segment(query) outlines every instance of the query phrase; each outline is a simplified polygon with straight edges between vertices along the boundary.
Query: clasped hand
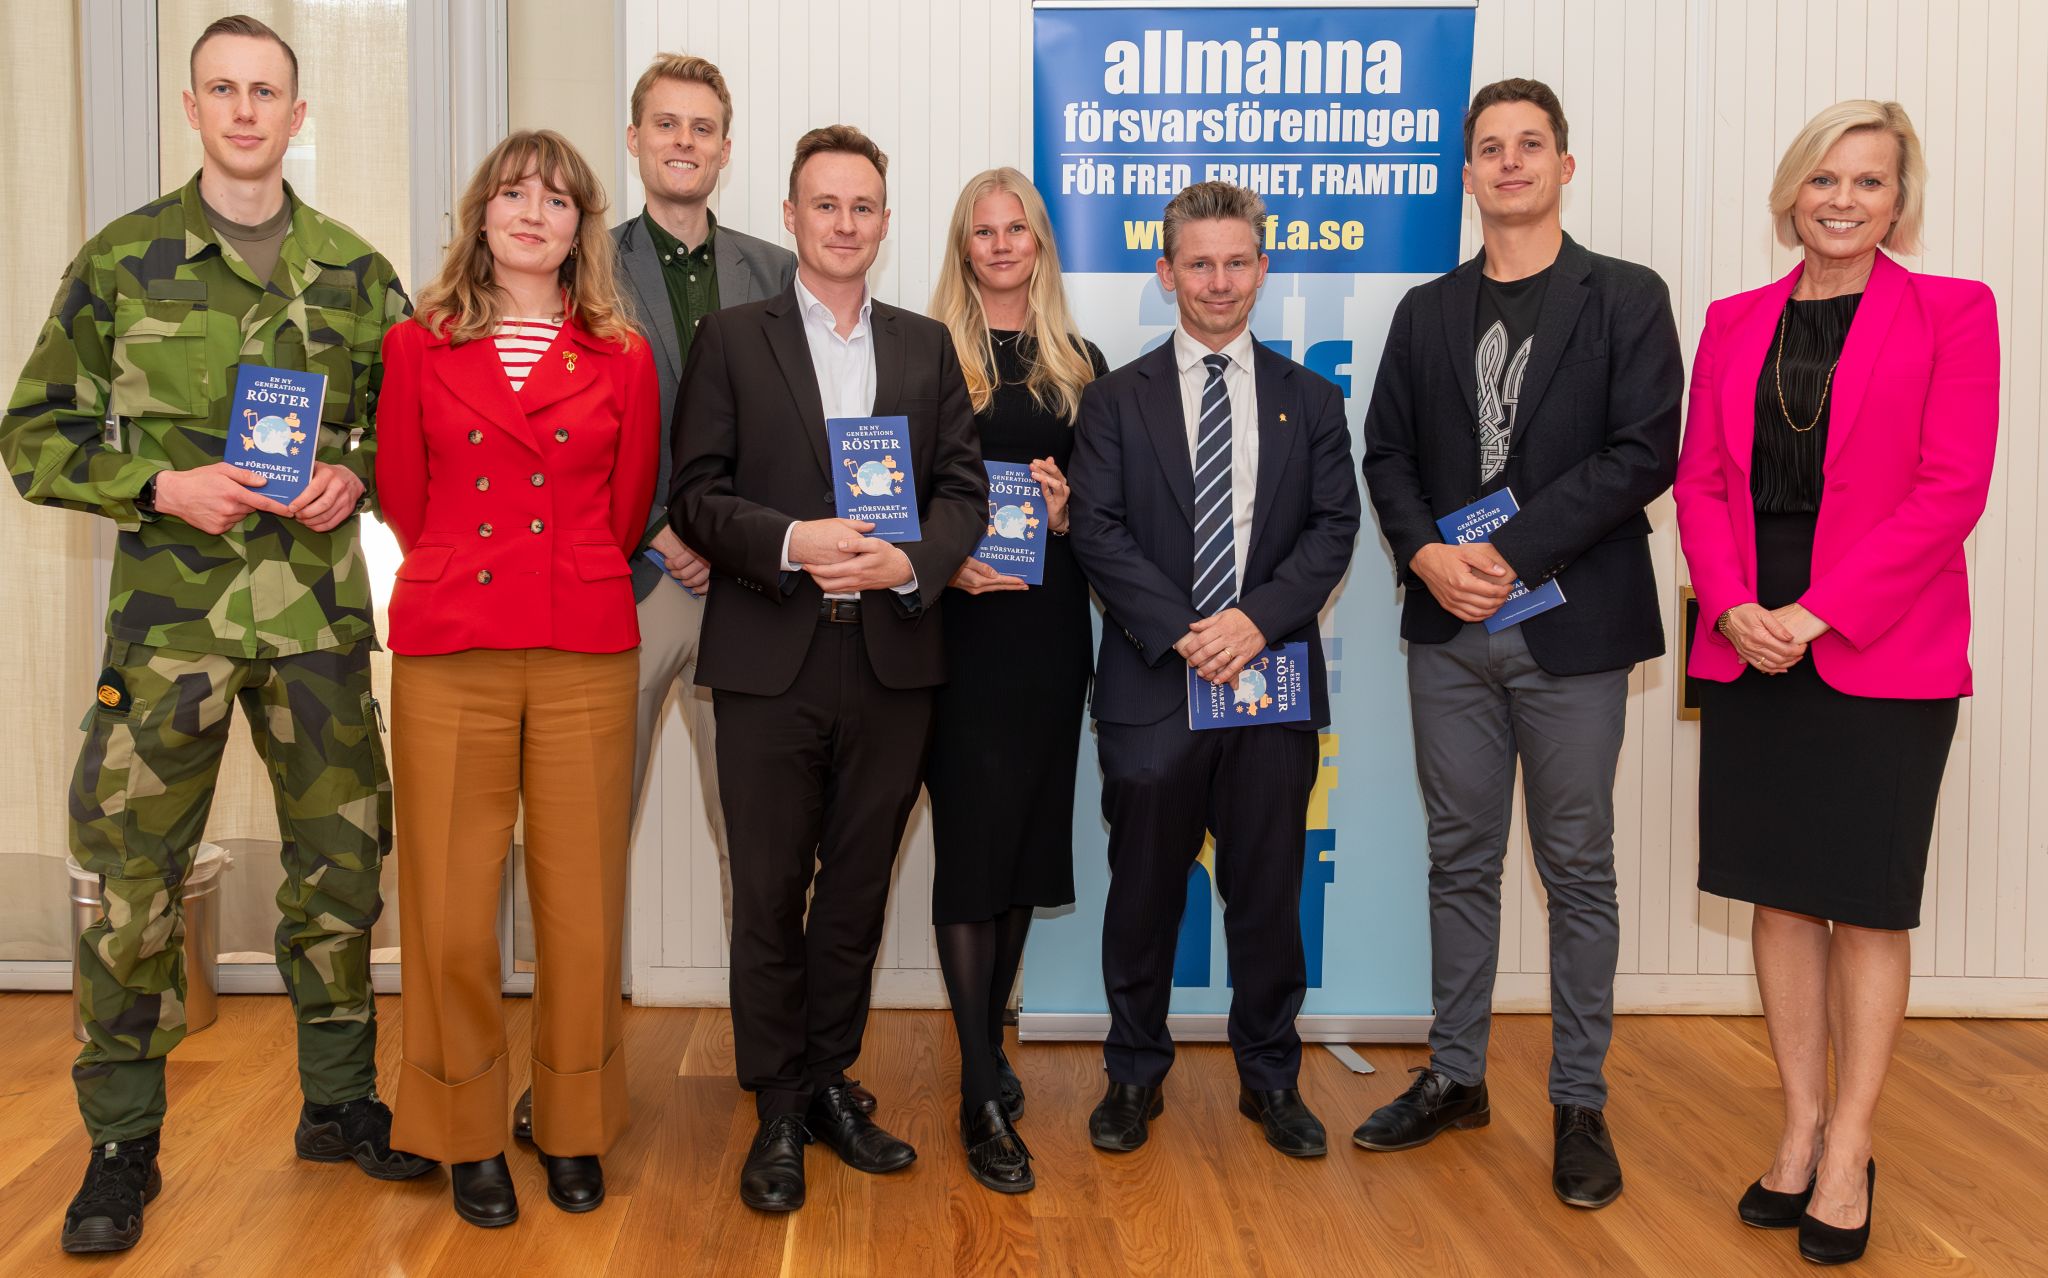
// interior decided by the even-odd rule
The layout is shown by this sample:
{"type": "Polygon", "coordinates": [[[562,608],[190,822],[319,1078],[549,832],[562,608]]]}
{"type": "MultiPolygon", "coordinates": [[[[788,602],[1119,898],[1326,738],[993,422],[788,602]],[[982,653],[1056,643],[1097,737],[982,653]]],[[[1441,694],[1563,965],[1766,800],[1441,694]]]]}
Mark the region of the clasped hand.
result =
{"type": "Polygon", "coordinates": [[[895,544],[865,535],[875,528],[871,522],[838,518],[797,522],[791,533],[788,553],[791,561],[809,574],[825,593],[855,593],[871,589],[893,589],[911,582],[915,572],[906,554],[895,544]]]}
{"type": "Polygon", "coordinates": [[[221,535],[251,513],[267,513],[295,519],[314,532],[329,532],[352,515],[366,488],[361,478],[342,466],[315,461],[309,484],[289,506],[264,496],[258,491],[266,482],[262,475],[222,462],[186,470],[166,470],[158,473],[155,507],[159,514],[173,516],[208,534],[221,535]]]}
{"type": "Polygon", "coordinates": [[[1772,611],[1756,603],[1745,603],[1728,610],[1724,617],[1724,633],[1745,662],[1768,675],[1784,674],[1804,657],[1811,642],[1831,628],[1797,602],[1772,611]]]}
{"type": "Polygon", "coordinates": [[[1216,685],[1232,683],[1245,665],[1265,650],[1266,640],[1260,630],[1242,610],[1232,607],[1192,623],[1189,632],[1174,644],[1174,649],[1204,679],[1216,685]]]}
{"type": "Polygon", "coordinates": [[[1409,567],[1421,577],[1432,595],[1445,610],[1464,622],[1481,622],[1492,616],[1513,591],[1517,573],[1492,546],[1482,541],[1459,544],[1435,543],[1427,544],[1412,557],[1409,567]]]}

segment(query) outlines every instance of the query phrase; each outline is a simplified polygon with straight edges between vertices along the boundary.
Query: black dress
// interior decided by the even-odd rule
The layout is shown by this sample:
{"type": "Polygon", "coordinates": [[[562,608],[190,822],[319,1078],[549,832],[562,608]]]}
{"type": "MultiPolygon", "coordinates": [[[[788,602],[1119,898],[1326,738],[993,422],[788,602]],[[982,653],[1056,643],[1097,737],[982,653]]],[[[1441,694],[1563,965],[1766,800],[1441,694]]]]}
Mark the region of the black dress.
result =
{"type": "MultiPolygon", "coordinates": [[[[1903,930],[1917,926],[1938,794],[1958,716],[1958,698],[1896,699],[1851,696],[1824,683],[1809,652],[1786,674],[1770,676],[1748,668],[1732,683],[1702,682],[1699,888],[1713,894],[1868,928],[1903,930]]],[[[1860,295],[1790,302],[1758,378],[1751,477],[1757,531],[1758,603],[1774,609],[1798,600],[1809,587],[1831,401],[1830,374],[1842,350],[1860,295]]]]}
{"type": "MultiPolygon", "coordinates": [[[[1072,825],[1081,722],[1092,665],[1089,587],[1063,535],[1047,540],[1043,584],[1024,590],[977,595],[949,589],[942,608],[949,681],[937,695],[933,740],[926,781],[933,812],[935,869],[932,900],[935,925],[992,920],[1015,906],[1049,907],[1073,903],[1072,825]]],[[[1072,456],[1072,425],[1041,405],[1023,385],[1031,352],[1029,335],[994,329],[998,386],[987,410],[976,416],[985,459],[1021,463],[1051,456],[1064,473],[1072,456]]],[[[1087,354],[1099,377],[1108,370],[1100,351],[1088,343],[1087,354]]]]}

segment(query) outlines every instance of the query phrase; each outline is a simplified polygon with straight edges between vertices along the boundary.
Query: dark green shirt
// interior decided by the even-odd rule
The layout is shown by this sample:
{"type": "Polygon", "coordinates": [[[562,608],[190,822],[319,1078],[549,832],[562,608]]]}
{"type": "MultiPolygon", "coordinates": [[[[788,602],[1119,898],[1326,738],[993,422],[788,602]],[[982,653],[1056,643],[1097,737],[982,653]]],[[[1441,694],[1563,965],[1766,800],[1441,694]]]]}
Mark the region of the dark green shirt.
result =
{"type": "Polygon", "coordinates": [[[704,242],[694,249],[686,249],[643,208],[642,220],[662,265],[664,282],[673,313],[678,342],[678,368],[686,364],[696,330],[703,317],[720,308],[714,249],[717,227],[715,216],[707,212],[708,228],[704,242]]]}

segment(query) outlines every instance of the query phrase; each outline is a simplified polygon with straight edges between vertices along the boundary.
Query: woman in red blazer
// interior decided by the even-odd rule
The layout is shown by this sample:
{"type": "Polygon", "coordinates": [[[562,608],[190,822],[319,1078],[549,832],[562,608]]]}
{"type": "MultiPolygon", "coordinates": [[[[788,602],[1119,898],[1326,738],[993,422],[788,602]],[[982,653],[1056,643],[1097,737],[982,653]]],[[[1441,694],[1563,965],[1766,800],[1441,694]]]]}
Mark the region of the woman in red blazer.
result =
{"type": "Polygon", "coordinates": [[[376,474],[382,512],[405,553],[388,611],[393,654],[393,743],[406,1018],[393,1138],[406,1150],[450,1162],[456,1212],[482,1227],[509,1224],[518,1212],[506,1158],[509,1094],[496,927],[503,869],[523,800],[527,874],[537,950],[532,1129],[555,1205],[570,1212],[595,1209],[605,1194],[599,1157],[624,1129],[628,1110],[618,1002],[639,635],[627,557],[638,544],[657,471],[658,381],[648,346],[633,333],[615,292],[603,191],[583,160],[558,133],[515,132],[486,159],[460,202],[460,233],[415,317],[386,335],[376,474]]]}
{"type": "Polygon", "coordinates": [[[1851,100],[1826,109],[1805,127],[1781,161],[1770,201],[1782,242],[1804,247],[1804,262],[1777,283],[1711,304],[1699,345],[1675,491],[1682,544],[1701,608],[1688,671],[1701,682],[1700,889],[1755,904],[1752,950],[1784,1095],[1785,1119],[1772,1168],[1745,1192],[1738,1213],[1749,1225],[1798,1229],[1801,1253],[1821,1263],[1855,1259],[1866,1247],[1875,1176],[1871,1123],[1907,1002],[1910,928],[1916,927],[1937,796],[1962,696],[1971,692],[1965,541],[1983,511],[1996,447],[1999,342],[1993,298],[1983,283],[1908,272],[1880,249],[1915,250],[1926,172],[1913,125],[1897,104],[1851,100]],[[1832,1038],[1838,1093],[1829,1109],[1827,1067],[1832,1038]]]}

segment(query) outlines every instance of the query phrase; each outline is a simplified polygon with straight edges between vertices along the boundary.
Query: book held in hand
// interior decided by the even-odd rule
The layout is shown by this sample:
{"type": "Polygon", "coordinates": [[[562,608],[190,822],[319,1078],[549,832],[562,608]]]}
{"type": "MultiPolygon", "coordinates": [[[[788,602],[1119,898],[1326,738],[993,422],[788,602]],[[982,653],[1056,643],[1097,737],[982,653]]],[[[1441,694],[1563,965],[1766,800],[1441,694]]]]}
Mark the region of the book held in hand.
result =
{"type": "Polygon", "coordinates": [[[1045,544],[1050,529],[1043,489],[1026,464],[996,461],[984,461],[989,481],[988,501],[989,516],[985,534],[973,556],[998,573],[1016,577],[1032,586],[1043,583],[1045,544]]]}
{"type": "Polygon", "coordinates": [[[1187,667],[1189,729],[1204,730],[1307,721],[1311,710],[1307,642],[1297,640],[1266,651],[1246,664],[1232,685],[1216,685],[1203,678],[1193,666],[1187,667]]]}
{"type": "MultiPolygon", "coordinates": [[[[1511,489],[1504,488],[1436,520],[1440,533],[1446,542],[1454,545],[1490,541],[1491,536],[1520,510],[1511,489]]],[[[1488,633],[1496,633],[1564,603],[1565,598],[1555,577],[1532,590],[1517,579],[1511,593],[1498,610],[1483,623],[1488,633]]]]}
{"type": "Polygon", "coordinates": [[[266,482],[255,492],[287,506],[308,487],[318,445],[319,422],[326,378],[324,374],[272,368],[246,363],[239,366],[234,397],[230,405],[224,461],[263,477],[266,482]]]}
{"type": "Polygon", "coordinates": [[[913,542],[922,539],[911,461],[908,420],[904,415],[878,417],[826,419],[825,424],[835,471],[835,509],[840,517],[873,523],[872,537],[891,542],[913,542]]]}

